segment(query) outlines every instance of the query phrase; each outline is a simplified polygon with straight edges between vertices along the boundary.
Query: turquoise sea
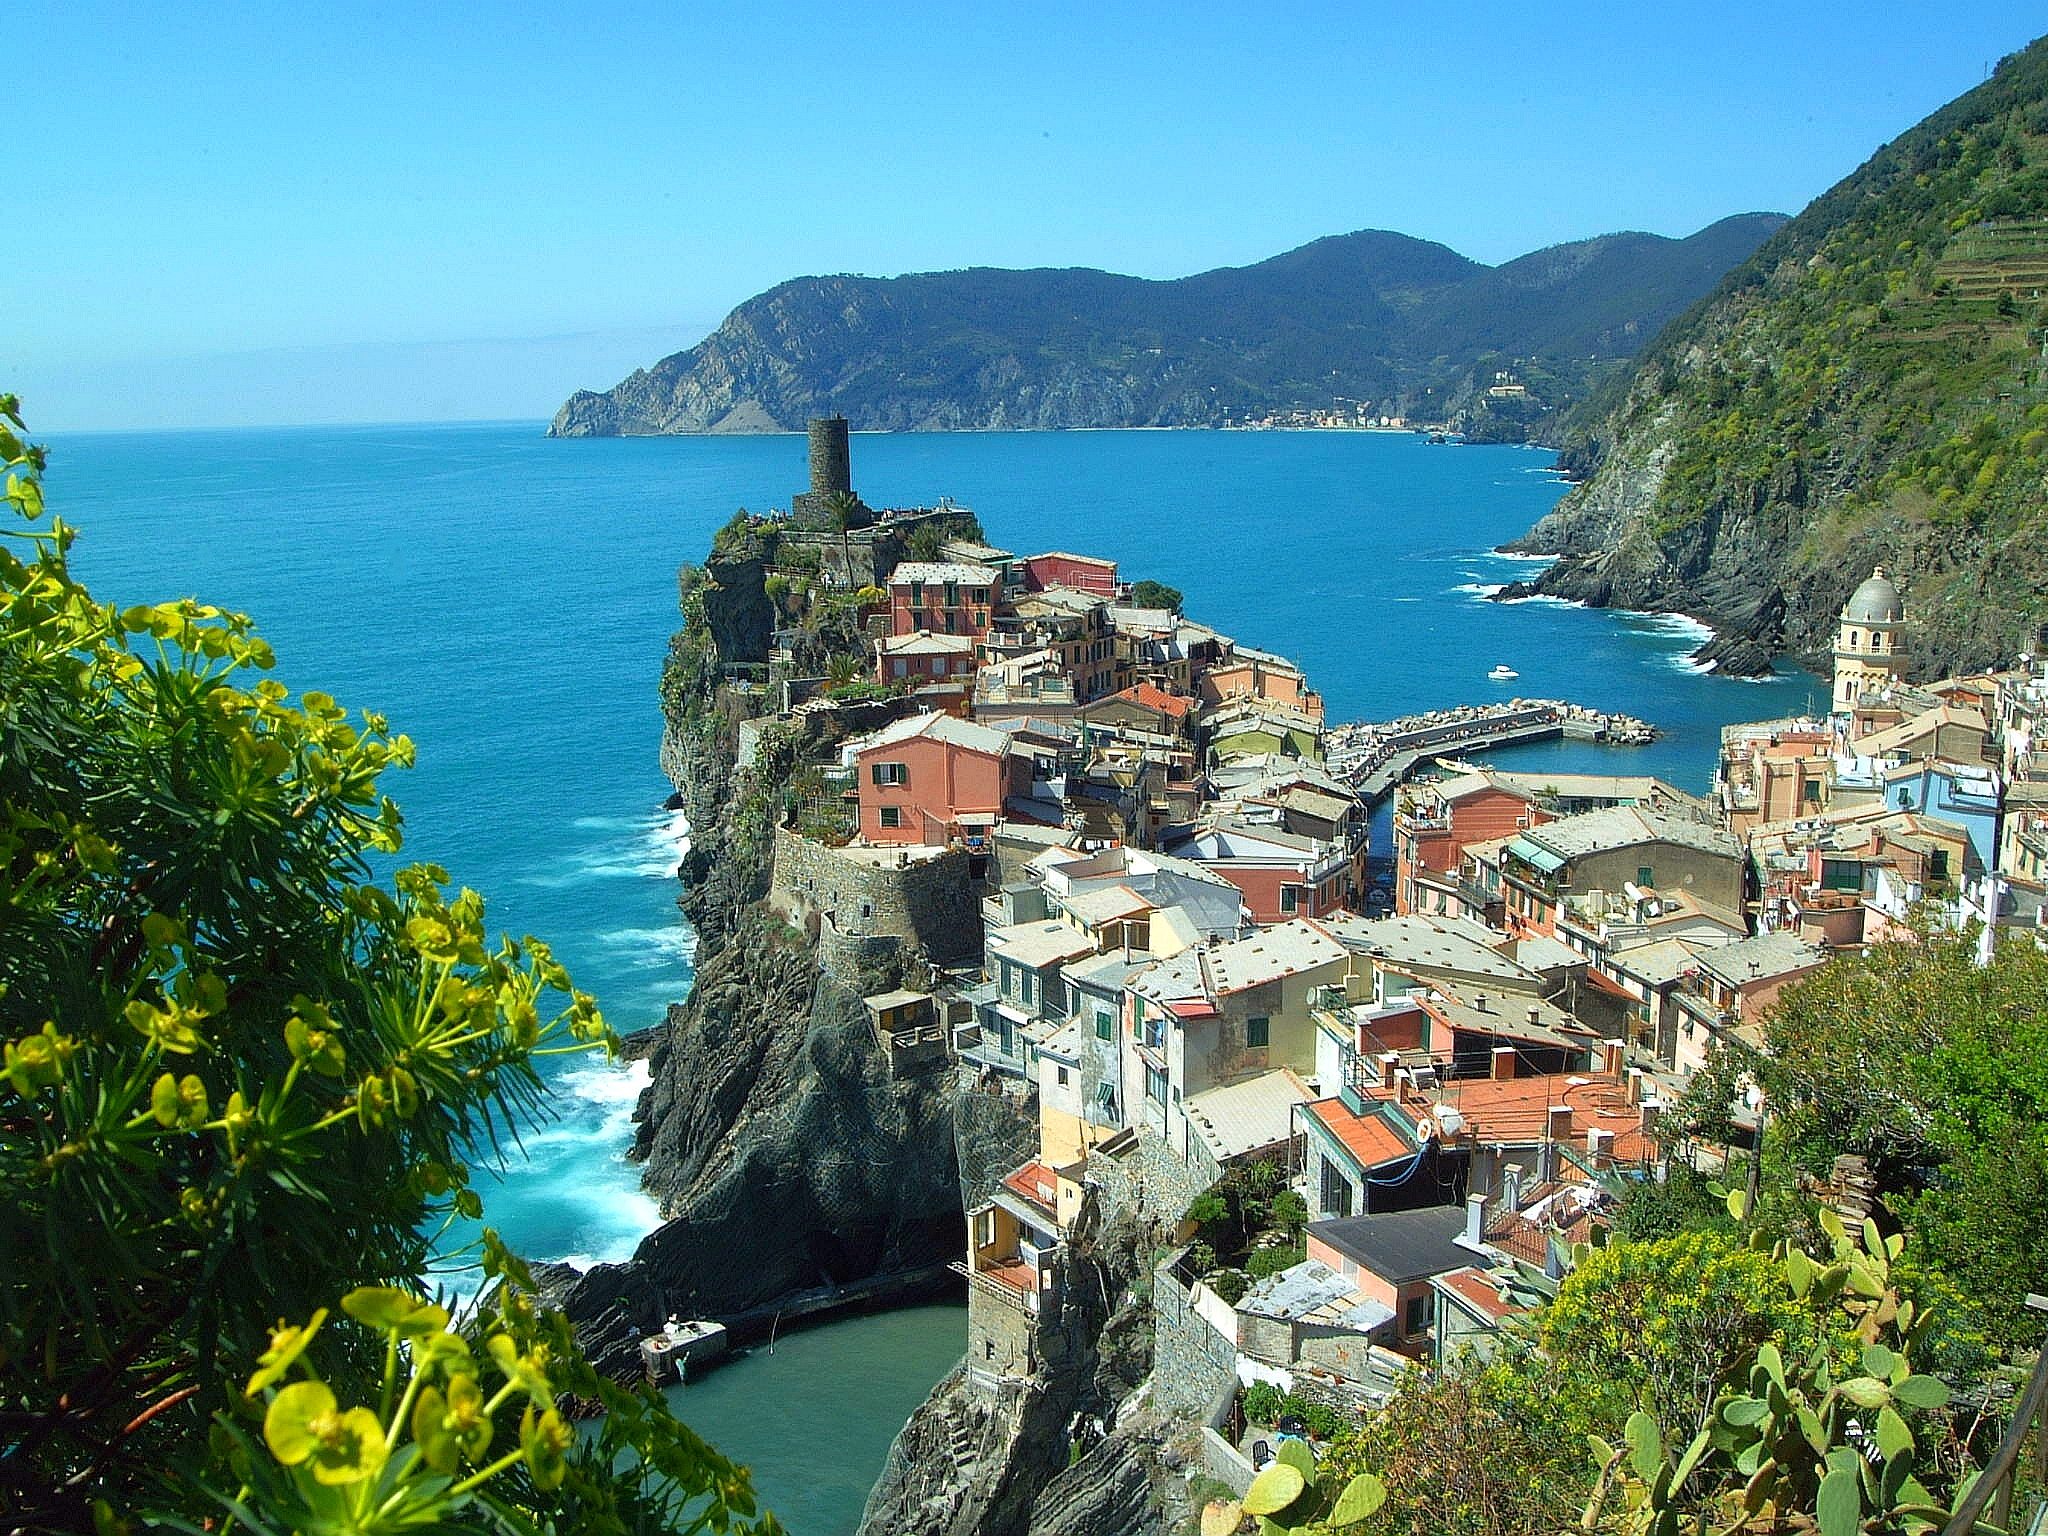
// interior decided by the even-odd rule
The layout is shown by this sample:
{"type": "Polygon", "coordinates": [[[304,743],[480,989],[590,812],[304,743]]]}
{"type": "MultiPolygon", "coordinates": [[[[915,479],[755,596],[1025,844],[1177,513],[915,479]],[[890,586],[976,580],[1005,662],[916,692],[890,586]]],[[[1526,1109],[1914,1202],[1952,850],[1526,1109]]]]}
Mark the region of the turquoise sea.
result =
{"type": "MultiPolygon", "coordinates": [[[[389,783],[407,812],[408,850],[487,894],[495,926],[545,936],[621,1032],[652,1024],[690,985],[691,937],[675,909],[673,874],[686,828],[662,808],[656,676],[676,616],[674,572],[737,507],[784,506],[805,477],[803,440],[792,437],[548,441],[537,422],[481,425],[82,435],[51,439],[51,505],[81,530],[74,563],[100,596],[125,604],[189,594],[251,613],[275,646],[286,682],[384,712],[419,746],[419,766],[389,783]]],[[[1684,620],[1591,612],[1551,601],[1490,605],[1482,593],[1532,566],[1486,552],[1534,522],[1563,491],[1540,451],[1442,446],[1390,434],[1106,432],[855,437],[854,483],[876,506],[952,499],[979,512],[991,539],[1007,548],[1096,551],[1184,590],[1190,614],[1245,641],[1296,657],[1324,692],[1331,720],[1374,718],[1501,695],[1484,674],[1500,661],[1521,672],[1507,692],[1570,698],[1651,718],[1667,736],[1640,751],[1559,744],[1521,749],[1513,760],[1565,768],[1649,771],[1704,788],[1721,724],[1805,707],[1817,686],[1803,674],[1748,683],[1701,675],[1682,660],[1700,633],[1684,620]]],[[[806,1536],[850,1530],[891,1434],[962,1347],[956,1307],[829,1325],[681,1393],[695,1426],[758,1468],[764,1494],[806,1536]]],[[[623,1258],[654,1216],[622,1156],[638,1076],[585,1061],[559,1069],[552,1117],[487,1193],[490,1219],[531,1257],[623,1258]]]]}

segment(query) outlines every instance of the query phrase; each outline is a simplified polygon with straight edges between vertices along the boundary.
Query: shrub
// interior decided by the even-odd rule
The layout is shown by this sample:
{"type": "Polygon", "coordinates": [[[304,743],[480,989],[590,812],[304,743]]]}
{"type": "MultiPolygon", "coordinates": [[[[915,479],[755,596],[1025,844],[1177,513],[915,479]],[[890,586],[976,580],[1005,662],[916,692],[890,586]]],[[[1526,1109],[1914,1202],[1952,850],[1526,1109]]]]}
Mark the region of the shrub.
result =
{"type": "Polygon", "coordinates": [[[1267,1425],[1275,1424],[1282,1413],[1282,1395],[1275,1384],[1261,1380],[1253,1383],[1244,1389],[1240,1403],[1247,1421],[1267,1425]]]}
{"type": "Polygon", "coordinates": [[[1233,1269],[1224,1269],[1206,1277],[1205,1284],[1227,1304],[1234,1306],[1240,1301],[1249,1288],[1249,1281],[1244,1272],[1233,1269]]]}
{"type": "Polygon", "coordinates": [[[1253,1279],[1263,1279],[1279,1273],[1302,1262],[1306,1257],[1304,1244],[1291,1243],[1264,1247],[1253,1253],[1246,1265],[1247,1272],[1253,1279]]]}
{"type": "Polygon", "coordinates": [[[42,454],[20,442],[16,401],[0,395],[0,483],[26,527],[0,532],[0,867],[8,871],[0,976],[0,1472],[0,1525],[27,1531],[169,1527],[186,1530],[589,1529],[666,1510],[725,1530],[753,1509],[746,1476],[675,1422],[660,1399],[598,1381],[558,1315],[537,1312],[528,1271],[485,1232],[486,1303],[457,1331],[425,1291],[436,1228],[484,1214],[467,1163],[513,1134],[544,1094],[538,1056],[608,1045],[611,1032],[541,941],[490,940],[482,898],[425,864],[373,884],[371,865],[397,851],[401,817],[378,783],[412,748],[373,713],[353,720],[326,694],[290,695],[248,619],[188,600],[119,611],[96,602],[67,569],[68,529],[43,523],[42,454]],[[562,1394],[597,1401],[606,1421],[593,1437],[571,1435],[553,1406],[562,1394]]]}
{"type": "Polygon", "coordinates": [[[1227,1221],[1229,1217],[1229,1206],[1222,1196],[1213,1190],[1194,1197],[1187,1209],[1185,1219],[1201,1227],[1210,1227],[1227,1221]]]}

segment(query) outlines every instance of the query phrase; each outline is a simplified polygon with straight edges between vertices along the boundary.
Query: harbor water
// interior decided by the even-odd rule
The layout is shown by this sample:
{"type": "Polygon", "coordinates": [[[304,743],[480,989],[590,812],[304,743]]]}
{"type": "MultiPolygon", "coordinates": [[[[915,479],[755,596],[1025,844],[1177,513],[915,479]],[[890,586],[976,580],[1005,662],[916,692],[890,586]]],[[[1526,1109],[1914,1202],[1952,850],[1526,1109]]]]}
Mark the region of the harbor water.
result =
{"type": "MultiPolygon", "coordinates": [[[[282,679],[388,715],[418,746],[418,766],[387,781],[406,811],[408,856],[436,861],[487,896],[493,927],[544,936],[621,1032],[648,1026],[689,989],[692,937],[676,911],[674,873],[688,828],[663,806],[656,677],[676,617],[674,573],[738,507],[784,506],[806,477],[801,437],[548,441],[537,423],[86,435],[51,440],[51,506],[80,529],[74,565],[102,599],[127,604],[190,595],[252,614],[277,651],[282,679]]],[[[977,510],[992,542],[1023,552],[1061,548],[1115,556],[1129,579],[1152,577],[1183,589],[1191,616],[1306,665],[1335,722],[1515,696],[1568,699],[1653,720],[1666,734],[1640,750],[1560,742],[1517,748],[1501,760],[1565,770],[1652,772],[1704,789],[1722,724],[1805,707],[1817,689],[1803,674],[1745,683],[1701,674],[1684,659],[1702,633],[1687,619],[1598,613],[1555,602],[1487,603],[1486,592],[1535,567],[1488,551],[1531,525],[1565,489],[1537,450],[1432,446],[1413,436],[1358,433],[1100,432],[854,437],[853,482],[872,505],[930,504],[944,495],[977,510]]],[[[678,1392],[692,1425],[755,1467],[764,1498],[803,1536],[850,1531],[891,1434],[963,1347],[958,1307],[848,1320],[784,1340],[678,1392]]],[[[643,1072],[571,1057],[553,1076],[552,1111],[484,1188],[491,1221],[529,1257],[582,1261],[625,1258],[655,1217],[623,1152],[643,1072]]]]}

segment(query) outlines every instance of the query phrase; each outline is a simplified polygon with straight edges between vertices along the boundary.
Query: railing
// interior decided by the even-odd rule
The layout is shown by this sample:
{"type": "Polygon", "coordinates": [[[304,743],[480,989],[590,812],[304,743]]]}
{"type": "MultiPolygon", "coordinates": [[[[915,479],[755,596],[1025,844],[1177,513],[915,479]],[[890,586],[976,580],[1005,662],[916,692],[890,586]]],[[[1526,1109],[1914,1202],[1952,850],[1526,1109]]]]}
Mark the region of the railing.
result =
{"type": "MultiPolygon", "coordinates": [[[[2035,1434],[2034,1478],[2037,1484],[2048,1484],[2048,1351],[2043,1351],[2037,1359],[2001,1444],[1943,1530],[1942,1536],[1973,1536],[1987,1505],[1993,1506],[1989,1524],[2002,1531],[2009,1530],[2016,1468],[2030,1428],[2035,1434]]],[[[2048,1297],[2033,1293],[2026,1297],[2026,1306],[2048,1312],[2048,1297]]]]}

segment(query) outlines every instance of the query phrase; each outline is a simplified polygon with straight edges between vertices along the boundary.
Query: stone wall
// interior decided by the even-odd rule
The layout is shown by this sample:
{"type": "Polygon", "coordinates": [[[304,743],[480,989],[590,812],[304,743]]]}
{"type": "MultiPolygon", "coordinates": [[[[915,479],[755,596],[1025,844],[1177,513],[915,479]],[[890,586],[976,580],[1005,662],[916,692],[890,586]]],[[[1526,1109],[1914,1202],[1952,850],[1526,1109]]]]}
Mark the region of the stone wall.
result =
{"type": "Polygon", "coordinates": [[[1180,1221],[1193,1198],[1215,1184],[1221,1173],[1198,1142],[1192,1160],[1184,1159],[1156,1136],[1138,1131],[1131,1144],[1116,1154],[1093,1149],[1088,1156],[1088,1179],[1098,1186],[1106,1209],[1145,1223],[1170,1229],[1180,1221]]]}
{"type": "Polygon", "coordinates": [[[1181,1248],[1168,1256],[1154,1271],[1153,1292],[1154,1348],[1152,1382],[1154,1400],[1168,1413],[1193,1417],[1206,1416],[1218,1395],[1235,1383],[1237,1354],[1235,1343],[1221,1335],[1195,1308],[1190,1285],[1176,1277],[1174,1267],[1187,1251],[1181,1248]]]}
{"type": "Polygon", "coordinates": [[[858,976],[878,969],[886,952],[909,949],[941,963],[979,956],[982,944],[979,904],[973,893],[965,850],[957,848],[901,866],[881,866],[853,858],[786,828],[777,828],[769,905],[793,924],[808,927],[812,918],[818,918],[820,967],[837,976],[858,976]]]}

